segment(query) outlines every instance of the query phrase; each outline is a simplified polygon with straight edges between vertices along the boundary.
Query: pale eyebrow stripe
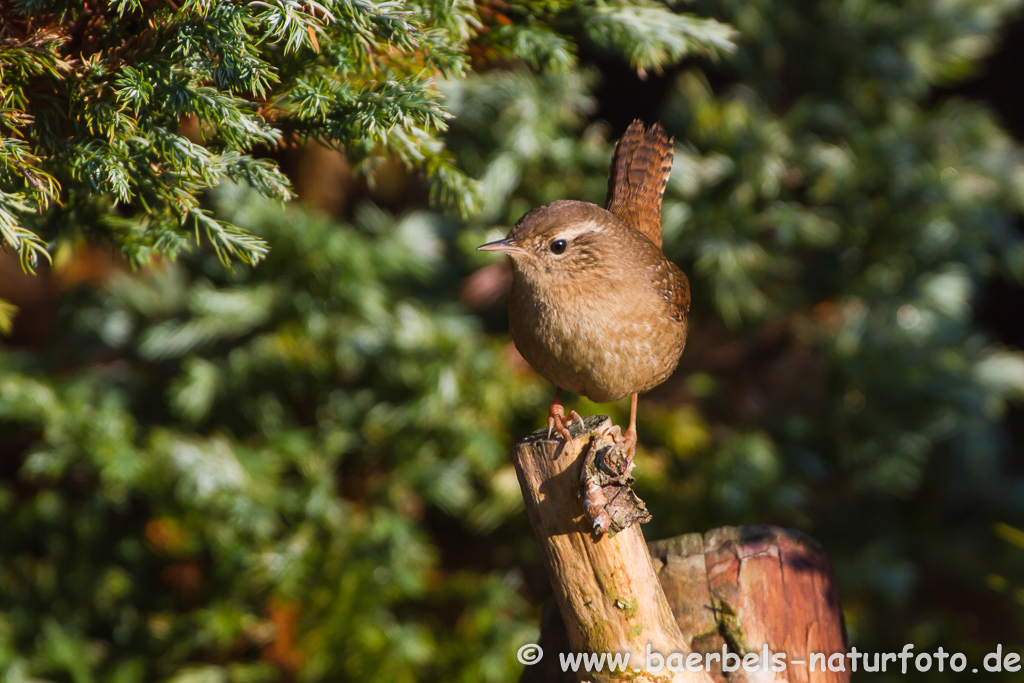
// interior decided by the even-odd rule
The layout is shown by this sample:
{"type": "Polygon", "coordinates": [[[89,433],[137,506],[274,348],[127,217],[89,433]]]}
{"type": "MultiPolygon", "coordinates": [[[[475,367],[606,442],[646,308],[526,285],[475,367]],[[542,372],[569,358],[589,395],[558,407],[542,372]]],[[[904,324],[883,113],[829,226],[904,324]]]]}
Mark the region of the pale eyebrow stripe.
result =
{"type": "Polygon", "coordinates": [[[595,232],[598,226],[594,221],[589,221],[574,225],[557,234],[555,238],[570,240],[582,234],[589,232],[595,232]]]}

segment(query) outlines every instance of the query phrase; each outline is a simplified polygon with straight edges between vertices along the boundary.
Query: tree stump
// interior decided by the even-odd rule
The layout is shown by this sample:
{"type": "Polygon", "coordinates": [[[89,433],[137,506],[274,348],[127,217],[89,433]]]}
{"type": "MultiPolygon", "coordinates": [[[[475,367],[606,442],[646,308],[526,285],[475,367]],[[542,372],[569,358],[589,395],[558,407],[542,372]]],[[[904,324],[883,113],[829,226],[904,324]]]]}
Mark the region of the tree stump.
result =
{"type": "Polygon", "coordinates": [[[793,683],[841,683],[849,680],[848,672],[810,671],[810,653],[845,653],[845,633],[827,559],[815,542],[796,533],[766,526],[725,528],[647,544],[637,524],[612,535],[595,534],[580,497],[580,472],[592,434],[610,421],[604,416],[592,416],[570,426],[575,448],[539,430],[516,445],[514,460],[529,517],[542,552],[558,609],[545,608],[541,644],[547,656],[540,663],[524,668],[522,682],[619,681],[754,681],[787,680],[793,683]],[[677,655],[677,664],[693,653],[724,652],[739,656],[761,654],[757,672],[723,670],[721,657],[706,671],[643,670],[649,652],[677,655]],[[630,653],[627,671],[571,674],[562,671],[558,653],[630,653]],[[770,656],[784,654],[785,671],[771,671],[770,656]]]}
{"type": "MultiPolygon", "coordinates": [[[[831,671],[817,663],[816,671],[811,672],[811,653],[824,653],[826,663],[829,656],[846,653],[846,634],[838,595],[832,583],[832,569],[818,543],[798,532],[767,526],[748,526],[719,528],[703,534],[694,533],[648,544],[660,579],[678,625],[696,652],[721,652],[724,646],[742,656],[767,646],[770,653],[786,653],[783,677],[790,683],[843,683],[849,680],[849,672],[831,671]]],[[[741,680],[740,672],[724,673],[719,666],[713,671],[717,680],[741,680]]]]}

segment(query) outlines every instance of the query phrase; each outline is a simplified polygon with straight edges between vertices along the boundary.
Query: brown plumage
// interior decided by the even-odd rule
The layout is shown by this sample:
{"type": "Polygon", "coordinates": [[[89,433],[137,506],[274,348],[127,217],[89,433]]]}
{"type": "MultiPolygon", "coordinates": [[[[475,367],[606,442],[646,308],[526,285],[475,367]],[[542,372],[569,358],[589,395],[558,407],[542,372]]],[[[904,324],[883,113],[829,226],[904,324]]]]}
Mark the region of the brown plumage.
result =
{"type": "MultiPolygon", "coordinates": [[[[602,403],[633,395],[630,425],[622,441],[632,456],[636,441],[635,422],[636,394],[659,385],[675,370],[685,343],[690,299],[688,279],[661,251],[661,201],[672,162],[672,143],[658,123],[646,131],[640,122],[634,122],[617,145],[613,159],[607,209],[585,202],[560,200],[531,210],[518,221],[507,238],[479,247],[484,250],[507,252],[512,257],[513,279],[509,308],[510,329],[517,348],[538,373],[562,388],[602,403]]],[[[548,420],[568,440],[564,416],[557,391],[548,420]]]]}

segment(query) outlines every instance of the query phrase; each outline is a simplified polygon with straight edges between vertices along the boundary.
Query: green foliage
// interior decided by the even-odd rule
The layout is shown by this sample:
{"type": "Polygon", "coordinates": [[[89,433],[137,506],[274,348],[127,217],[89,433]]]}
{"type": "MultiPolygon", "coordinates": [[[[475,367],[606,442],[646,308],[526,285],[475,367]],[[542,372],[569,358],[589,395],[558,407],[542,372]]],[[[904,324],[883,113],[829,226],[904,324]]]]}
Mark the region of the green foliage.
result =
{"type": "Polygon", "coordinates": [[[994,524],[1024,519],[1019,476],[1010,476],[1001,421],[1010,400],[1020,401],[1024,355],[993,346],[971,317],[980,281],[997,274],[1024,279],[1024,245],[1014,225],[1023,205],[1021,150],[976,102],[934,101],[928,89],[968,74],[1015,2],[931,4],[914,2],[905,11],[885,3],[810,3],[800,10],[763,3],[706,2],[696,7],[736,26],[742,34],[737,53],[716,76],[733,84],[713,90],[697,69],[683,73],[662,117],[680,142],[665,209],[672,232],[665,248],[694,278],[696,328],[689,348],[731,348],[729,361],[692,357],[687,385],[697,402],[687,416],[664,415],[664,470],[650,470],[645,483],[675,515],[655,516],[663,535],[686,523],[702,528],[720,522],[779,520],[806,528],[823,542],[836,566],[851,634],[860,650],[887,651],[912,641],[918,650],[952,646],[978,661],[996,641],[979,643],[962,607],[933,604],[928,591],[961,594],[988,618],[1022,623],[1020,600],[992,609],[993,591],[1013,593],[1002,577],[1020,575],[1024,554],[993,537],[994,524]],[[678,448],[688,444],[693,453],[680,459],[678,448]]]}
{"type": "Polygon", "coordinates": [[[0,669],[35,676],[75,675],[72,663],[93,678],[190,680],[189,667],[201,660],[215,680],[269,680],[275,669],[240,653],[265,651],[283,626],[272,619],[282,604],[297,607],[304,680],[444,678],[445,666],[476,667],[497,656],[485,681],[509,671],[515,652],[480,650],[527,637],[524,606],[514,597],[515,579],[487,578],[468,590],[459,576],[437,576],[438,553],[419,524],[428,506],[487,531],[522,503],[506,454],[504,427],[525,405],[541,411],[544,394],[538,381],[517,376],[503,361],[502,343],[486,340],[476,319],[443,302],[429,305],[413,295],[435,281],[446,264],[444,236],[451,228],[437,216],[416,212],[397,219],[367,204],[346,230],[327,220],[279,209],[234,185],[214,208],[276,246],[261,267],[232,272],[210,254],[116,280],[102,297],[72,314],[78,361],[107,348],[122,360],[52,384],[34,363],[8,355],[0,385],[0,424],[20,424],[41,436],[24,455],[19,476],[34,489],[29,505],[8,482],[0,486],[1,513],[8,521],[0,552],[10,560],[0,579],[6,639],[0,645],[0,669]],[[448,603],[520,617],[463,626],[465,641],[440,639],[438,608],[448,603]],[[66,642],[93,652],[88,658],[60,654],[66,642]],[[69,480],[80,481],[81,495],[64,495],[69,480]],[[37,649],[30,646],[35,633],[45,634],[37,649]]]}
{"type": "MultiPolygon", "coordinates": [[[[139,138],[186,174],[152,181],[189,207],[158,237],[159,211],[137,211],[146,175],[106,159],[103,134],[75,143],[94,151],[63,167],[50,147],[5,142],[6,192],[27,207],[4,225],[19,227],[50,195],[29,188],[56,177],[63,204],[38,215],[55,234],[72,218],[84,232],[166,253],[184,251],[194,230],[208,235],[211,246],[71,293],[44,344],[0,352],[0,517],[0,676],[9,681],[515,680],[515,649],[536,635],[539,563],[507,452],[513,441],[542,423],[550,387],[513,360],[500,306],[476,316],[455,303],[466,277],[496,260],[472,250],[537,204],[565,197],[603,202],[611,146],[606,125],[592,120],[597,73],[576,63],[581,40],[652,72],[696,51],[713,58],[728,50],[726,23],[737,28],[735,55],[683,65],[660,114],[678,146],[664,211],[666,252],[690,273],[694,298],[691,334],[680,374],[641,404],[639,486],[656,519],[645,532],[651,538],[731,524],[770,522],[803,529],[822,542],[833,562],[852,641],[863,652],[952,649],[976,664],[997,643],[1020,652],[1024,613],[1024,482],[1007,458],[1003,416],[1024,397],[1024,356],[992,342],[971,316],[980,282],[996,274],[1024,278],[1024,247],[1012,224],[1023,208],[1021,149],[977,103],[937,98],[933,89],[969,75],[1015,2],[785,2],[710,0],[685,4],[704,21],[649,5],[529,2],[474,6],[457,3],[209,6],[193,3],[157,14],[176,64],[209,71],[170,100],[140,60],[116,69],[116,89],[96,86],[113,122],[151,106],[206,107],[205,139],[186,139],[173,116],[139,138]],[[342,143],[351,159],[370,169],[384,152],[427,172],[424,185],[468,210],[470,186],[480,190],[474,213],[448,218],[404,196],[383,208],[363,199],[343,222],[275,204],[284,189],[229,170],[254,163],[255,131],[342,143]],[[225,264],[264,244],[272,248],[256,269],[225,264]],[[231,46],[232,63],[209,61],[216,40],[231,46]],[[419,60],[448,77],[431,86],[419,60]],[[204,194],[204,173],[229,181],[204,194]],[[77,167],[99,185],[68,180],[77,167]],[[120,182],[130,198],[114,206],[120,182]]],[[[45,83],[62,77],[61,51],[43,42],[32,64],[45,83]]],[[[125,1],[104,10],[132,22],[142,6],[125,1]]],[[[596,407],[579,400],[576,409],[624,418],[625,405],[596,407]]],[[[281,175],[263,159],[266,182],[281,175]]],[[[932,670],[920,680],[952,678],[932,670]]]]}
{"type": "Polygon", "coordinates": [[[466,75],[473,50],[493,60],[510,54],[542,68],[565,70],[575,67],[575,39],[542,26],[552,20],[579,34],[584,26],[596,41],[630,55],[639,68],[658,68],[693,52],[730,50],[729,29],[716,22],[673,14],[659,3],[636,8],[565,2],[544,8],[511,7],[514,20],[463,0],[448,2],[290,2],[214,3],[199,0],[155,7],[141,0],[62,0],[54,3],[4,2],[0,46],[0,245],[18,252],[25,270],[48,258],[55,240],[81,228],[116,245],[134,265],[147,263],[156,255],[175,257],[189,246],[188,234],[206,235],[223,260],[255,264],[265,256],[267,245],[240,228],[198,209],[202,193],[227,179],[251,185],[267,198],[291,199],[290,183],[266,152],[313,140],[342,149],[366,171],[387,154],[429,175],[435,201],[467,215],[476,208],[477,188],[453,163],[440,137],[450,116],[434,82],[437,77],[457,79],[466,75]]]}
{"type": "Polygon", "coordinates": [[[586,25],[589,36],[596,42],[614,46],[629,56],[630,63],[642,74],[648,69],[658,69],[661,64],[675,62],[695,51],[708,53],[713,56],[732,51],[734,32],[730,26],[711,20],[682,15],[665,16],[660,6],[654,3],[633,3],[626,5],[608,5],[599,7],[588,20],[586,25]]]}

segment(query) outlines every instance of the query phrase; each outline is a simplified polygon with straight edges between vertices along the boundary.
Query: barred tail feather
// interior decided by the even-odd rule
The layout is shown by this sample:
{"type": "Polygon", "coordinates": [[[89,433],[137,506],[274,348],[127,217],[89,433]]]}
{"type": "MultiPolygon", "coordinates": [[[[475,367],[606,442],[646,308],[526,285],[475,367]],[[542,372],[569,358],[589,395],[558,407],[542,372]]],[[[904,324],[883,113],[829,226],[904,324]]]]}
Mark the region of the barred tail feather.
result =
{"type": "Polygon", "coordinates": [[[673,141],[659,123],[655,123],[648,130],[640,120],[634,120],[616,145],[611,167],[606,208],[624,223],[640,232],[660,247],[662,243],[661,206],[663,196],[671,170],[674,152],[673,141]]]}

